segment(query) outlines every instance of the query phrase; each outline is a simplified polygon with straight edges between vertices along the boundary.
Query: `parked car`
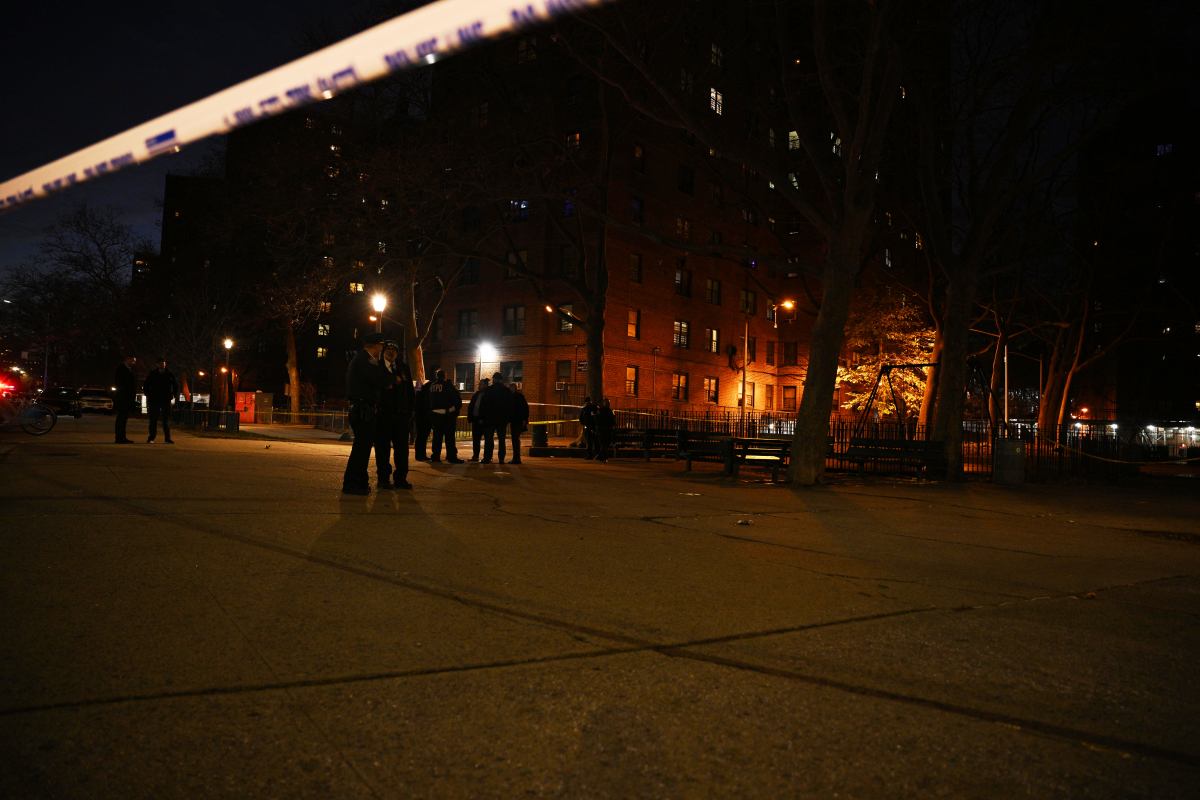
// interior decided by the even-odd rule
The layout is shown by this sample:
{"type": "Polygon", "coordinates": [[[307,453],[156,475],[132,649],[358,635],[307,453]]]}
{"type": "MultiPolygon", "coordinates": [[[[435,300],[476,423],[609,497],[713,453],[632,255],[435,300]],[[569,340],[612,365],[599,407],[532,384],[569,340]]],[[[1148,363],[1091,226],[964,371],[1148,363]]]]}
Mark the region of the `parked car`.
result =
{"type": "Polygon", "coordinates": [[[82,387],[78,393],[82,413],[99,413],[112,414],[114,405],[111,390],[98,387],[82,387]]]}
{"type": "Polygon", "coordinates": [[[45,392],[37,399],[51,408],[59,415],[68,415],[78,418],[82,416],[82,406],[80,398],[80,393],[76,390],[64,387],[57,387],[45,392]]]}

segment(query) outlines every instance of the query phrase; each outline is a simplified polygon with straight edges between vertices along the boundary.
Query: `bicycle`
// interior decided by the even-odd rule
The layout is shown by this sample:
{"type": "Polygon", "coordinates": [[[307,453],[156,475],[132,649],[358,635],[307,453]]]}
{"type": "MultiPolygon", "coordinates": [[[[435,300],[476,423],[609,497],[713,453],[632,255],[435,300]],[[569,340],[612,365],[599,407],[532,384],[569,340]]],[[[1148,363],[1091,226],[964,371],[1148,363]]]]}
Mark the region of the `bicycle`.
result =
{"type": "Polygon", "coordinates": [[[54,428],[57,422],[57,415],[54,410],[31,397],[9,396],[0,399],[0,428],[7,428],[17,425],[26,433],[37,436],[44,435],[54,428]]]}

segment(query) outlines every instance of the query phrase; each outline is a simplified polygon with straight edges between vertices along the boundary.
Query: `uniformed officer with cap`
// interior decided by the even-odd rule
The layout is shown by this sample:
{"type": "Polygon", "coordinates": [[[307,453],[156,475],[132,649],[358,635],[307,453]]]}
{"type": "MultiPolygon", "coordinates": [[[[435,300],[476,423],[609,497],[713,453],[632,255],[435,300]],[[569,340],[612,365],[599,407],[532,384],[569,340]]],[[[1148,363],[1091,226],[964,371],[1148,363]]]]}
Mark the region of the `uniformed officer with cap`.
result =
{"type": "Polygon", "coordinates": [[[370,493],[368,470],[370,455],[376,439],[376,433],[383,391],[400,379],[384,367],[380,359],[385,340],[382,334],[372,333],[363,337],[363,347],[350,362],[346,374],[347,396],[350,402],[349,419],[355,438],[344,475],[342,493],[365,496],[370,493]]]}

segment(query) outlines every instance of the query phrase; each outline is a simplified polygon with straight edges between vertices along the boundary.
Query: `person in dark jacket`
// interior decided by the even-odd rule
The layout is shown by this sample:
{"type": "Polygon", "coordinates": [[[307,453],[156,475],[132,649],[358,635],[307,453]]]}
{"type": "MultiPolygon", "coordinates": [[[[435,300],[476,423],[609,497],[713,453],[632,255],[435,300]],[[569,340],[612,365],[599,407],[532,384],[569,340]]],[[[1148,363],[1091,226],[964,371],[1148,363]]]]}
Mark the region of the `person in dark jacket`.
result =
{"type": "Polygon", "coordinates": [[[135,356],[126,356],[116,370],[114,376],[114,385],[116,389],[113,400],[113,407],[115,418],[115,443],[132,443],[132,439],[128,439],[126,430],[128,417],[134,406],[137,380],[133,370],[137,360],[135,356]]]}
{"type": "Polygon", "coordinates": [[[611,455],[611,450],[616,420],[608,398],[603,398],[596,412],[596,434],[598,451],[596,458],[605,463],[611,455]]]}
{"type": "Polygon", "coordinates": [[[167,361],[164,357],[159,359],[155,368],[149,372],[143,384],[143,389],[146,399],[149,421],[149,434],[146,442],[151,443],[156,440],[158,422],[161,417],[165,443],[173,444],[170,431],[170,419],[171,407],[178,395],[178,385],[174,376],[167,367],[167,361]]]}
{"type": "Polygon", "coordinates": [[[489,384],[489,379],[485,378],[479,382],[477,389],[473,394],[468,406],[467,416],[472,430],[472,453],[471,461],[478,461],[480,456],[481,442],[484,429],[484,422],[478,411],[483,395],[489,384]]]}
{"type": "Polygon", "coordinates": [[[396,378],[382,365],[380,358],[384,340],[381,334],[373,333],[364,337],[362,350],[357,353],[348,366],[346,378],[348,398],[350,402],[349,420],[354,434],[354,439],[344,476],[342,490],[344,494],[365,495],[370,493],[368,469],[371,452],[375,442],[383,389],[396,382],[396,378]]]}
{"type": "Polygon", "coordinates": [[[484,455],[481,463],[491,463],[494,445],[494,439],[498,436],[498,463],[504,464],[506,454],[506,430],[511,412],[512,394],[510,389],[504,384],[503,375],[498,372],[493,374],[490,386],[484,391],[479,412],[483,419],[484,455]]]}
{"type": "Polygon", "coordinates": [[[418,461],[424,461],[428,459],[427,452],[431,429],[430,390],[433,381],[426,380],[415,392],[414,422],[414,458],[418,461]]]}
{"type": "Polygon", "coordinates": [[[590,397],[585,397],[579,416],[579,421],[581,425],[586,448],[586,457],[593,460],[598,454],[598,441],[596,429],[596,418],[598,407],[590,397]]]}
{"type": "Polygon", "coordinates": [[[453,383],[446,378],[443,370],[438,369],[429,388],[429,401],[431,417],[432,441],[432,452],[429,460],[436,463],[441,461],[442,445],[445,441],[446,461],[450,463],[463,463],[458,457],[455,439],[458,415],[462,405],[460,393],[453,383]]]}
{"type": "Polygon", "coordinates": [[[512,445],[512,453],[511,464],[521,464],[521,447],[520,434],[527,430],[530,410],[529,405],[521,389],[514,384],[510,418],[510,426],[512,445]]]}
{"type": "Polygon", "coordinates": [[[409,460],[408,455],[408,441],[415,396],[412,378],[407,366],[399,357],[399,349],[397,343],[386,341],[382,353],[382,364],[393,377],[393,381],[382,390],[379,414],[376,429],[375,453],[378,488],[411,489],[412,485],[407,480],[409,460]]]}

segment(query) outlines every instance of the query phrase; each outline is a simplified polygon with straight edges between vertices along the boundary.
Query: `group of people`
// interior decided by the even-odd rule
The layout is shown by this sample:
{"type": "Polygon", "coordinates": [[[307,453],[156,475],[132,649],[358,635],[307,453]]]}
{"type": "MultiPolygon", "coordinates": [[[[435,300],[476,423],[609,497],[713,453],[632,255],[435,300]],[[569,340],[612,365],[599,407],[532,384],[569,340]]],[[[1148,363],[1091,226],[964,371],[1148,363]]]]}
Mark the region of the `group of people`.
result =
{"type": "MultiPolygon", "coordinates": [[[[167,367],[167,359],[162,356],[143,382],[143,391],[146,401],[149,426],[147,442],[152,443],[157,439],[158,425],[161,420],[165,443],[173,444],[170,429],[170,417],[171,407],[179,393],[179,386],[174,376],[167,367]]],[[[115,427],[115,444],[134,443],[127,435],[127,421],[136,404],[137,377],[134,371],[137,361],[135,356],[127,355],[116,369],[114,376],[113,408],[115,427]]]]}
{"type": "Polygon", "coordinates": [[[598,404],[590,397],[585,397],[579,416],[585,445],[587,458],[606,462],[611,455],[613,435],[616,423],[616,418],[608,398],[602,398],[598,404]]]}
{"type": "MultiPolygon", "coordinates": [[[[347,396],[350,402],[349,421],[355,437],[343,478],[343,494],[369,495],[369,462],[373,449],[376,463],[376,485],[378,489],[409,489],[409,432],[413,430],[416,461],[443,462],[464,463],[458,456],[455,434],[463,400],[459,391],[441,369],[435,370],[433,379],[416,388],[407,364],[399,359],[399,346],[378,334],[369,334],[347,369],[347,396]]],[[[494,439],[499,438],[498,463],[506,463],[506,432],[511,432],[512,456],[510,463],[520,463],[520,433],[527,429],[530,409],[520,389],[505,385],[502,374],[496,373],[490,381],[482,381],[467,410],[473,433],[473,461],[480,461],[481,440],[486,439],[482,463],[492,463],[494,439]]]]}

